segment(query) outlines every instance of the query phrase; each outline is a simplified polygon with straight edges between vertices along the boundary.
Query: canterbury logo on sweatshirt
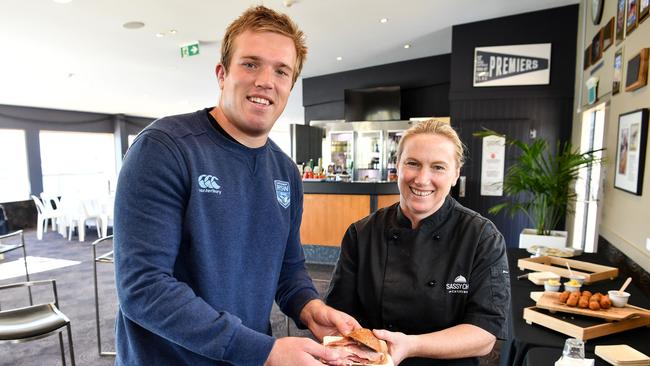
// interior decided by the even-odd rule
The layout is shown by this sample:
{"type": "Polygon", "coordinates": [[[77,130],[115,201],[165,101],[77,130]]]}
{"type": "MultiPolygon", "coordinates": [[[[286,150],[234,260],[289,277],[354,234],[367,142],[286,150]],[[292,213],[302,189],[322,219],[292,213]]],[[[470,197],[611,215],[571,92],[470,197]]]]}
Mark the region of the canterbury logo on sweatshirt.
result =
{"type": "Polygon", "coordinates": [[[206,193],[212,193],[221,194],[221,187],[218,183],[219,179],[216,176],[203,174],[198,177],[199,192],[206,193]]]}

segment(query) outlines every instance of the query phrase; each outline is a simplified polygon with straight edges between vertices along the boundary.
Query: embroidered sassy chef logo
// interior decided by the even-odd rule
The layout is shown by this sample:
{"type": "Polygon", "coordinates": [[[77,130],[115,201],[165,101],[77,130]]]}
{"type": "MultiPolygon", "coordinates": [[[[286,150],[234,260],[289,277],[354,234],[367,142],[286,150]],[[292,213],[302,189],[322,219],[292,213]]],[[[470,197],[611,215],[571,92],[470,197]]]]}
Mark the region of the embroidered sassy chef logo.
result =
{"type": "Polygon", "coordinates": [[[455,278],[453,283],[447,283],[446,286],[448,293],[460,293],[467,294],[469,289],[469,284],[467,280],[464,276],[460,275],[455,278]]]}
{"type": "Polygon", "coordinates": [[[216,182],[219,180],[216,176],[210,175],[205,175],[205,174],[198,177],[199,192],[206,193],[212,193],[221,194],[220,185],[216,182]]]}

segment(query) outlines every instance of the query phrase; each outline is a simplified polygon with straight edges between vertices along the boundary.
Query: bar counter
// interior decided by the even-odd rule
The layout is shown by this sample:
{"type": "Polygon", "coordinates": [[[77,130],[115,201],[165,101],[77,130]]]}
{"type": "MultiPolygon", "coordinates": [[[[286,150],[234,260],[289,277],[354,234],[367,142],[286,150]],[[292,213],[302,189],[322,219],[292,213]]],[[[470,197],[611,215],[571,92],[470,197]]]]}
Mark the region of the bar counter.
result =
{"type": "Polygon", "coordinates": [[[301,239],[303,244],[339,247],[342,238],[349,225],[377,210],[399,201],[399,192],[396,182],[316,182],[305,181],[303,184],[304,194],[303,213],[301,229],[301,239]]]}

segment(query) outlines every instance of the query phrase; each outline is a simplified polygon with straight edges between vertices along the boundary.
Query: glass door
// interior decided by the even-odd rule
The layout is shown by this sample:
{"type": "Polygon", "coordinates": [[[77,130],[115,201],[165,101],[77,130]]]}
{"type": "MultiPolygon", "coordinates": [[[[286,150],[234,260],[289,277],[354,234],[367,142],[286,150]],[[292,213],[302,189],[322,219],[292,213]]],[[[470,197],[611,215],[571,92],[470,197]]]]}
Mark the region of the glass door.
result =
{"type": "Polygon", "coordinates": [[[334,172],[339,173],[346,172],[352,176],[354,165],[353,149],[354,137],[354,131],[346,131],[344,132],[331,132],[329,137],[330,143],[331,162],[334,166],[334,172]]]}
{"type": "Polygon", "coordinates": [[[355,172],[356,174],[355,179],[362,181],[378,181],[382,179],[382,168],[384,165],[382,153],[382,148],[383,142],[382,137],[382,131],[359,131],[357,135],[356,148],[356,159],[357,163],[355,172]]]}

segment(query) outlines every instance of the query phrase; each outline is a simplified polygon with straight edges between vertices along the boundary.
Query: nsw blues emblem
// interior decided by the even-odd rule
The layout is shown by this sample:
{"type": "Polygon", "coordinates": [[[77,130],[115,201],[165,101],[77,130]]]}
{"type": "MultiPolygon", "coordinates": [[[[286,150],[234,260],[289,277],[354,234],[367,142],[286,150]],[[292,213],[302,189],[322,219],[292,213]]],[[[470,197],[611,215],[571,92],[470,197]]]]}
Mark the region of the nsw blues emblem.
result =
{"type": "Polygon", "coordinates": [[[276,197],[278,201],[282,207],[287,208],[290,204],[290,195],[291,197],[290,187],[289,183],[284,181],[278,180],[274,180],[275,189],[276,193],[276,197]]]}

